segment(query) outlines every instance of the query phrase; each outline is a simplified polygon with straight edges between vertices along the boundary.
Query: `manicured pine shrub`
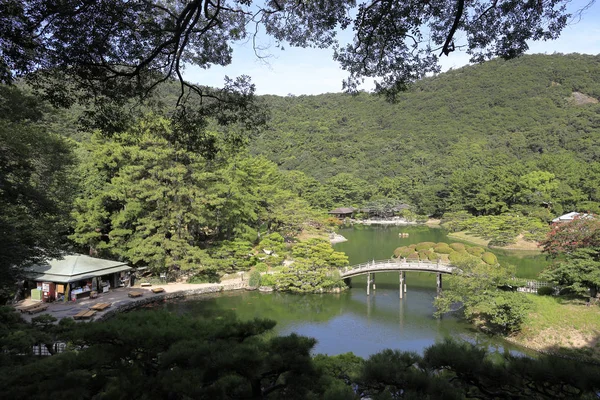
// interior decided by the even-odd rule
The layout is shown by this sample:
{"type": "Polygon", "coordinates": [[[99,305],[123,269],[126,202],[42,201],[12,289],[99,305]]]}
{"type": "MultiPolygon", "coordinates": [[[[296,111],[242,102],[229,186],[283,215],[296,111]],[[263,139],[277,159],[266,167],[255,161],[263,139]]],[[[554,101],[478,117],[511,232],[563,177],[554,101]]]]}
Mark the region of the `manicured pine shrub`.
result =
{"type": "Polygon", "coordinates": [[[268,265],[264,263],[260,262],[261,263],[257,263],[254,267],[254,271],[255,270],[259,272],[267,272],[268,268],[268,265]]]}
{"type": "Polygon", "coordinates": [[[273,275],[269,274],[265,274],[260,276],[260,286],[274,286],[275,284],[275,279],[273,275]]]}

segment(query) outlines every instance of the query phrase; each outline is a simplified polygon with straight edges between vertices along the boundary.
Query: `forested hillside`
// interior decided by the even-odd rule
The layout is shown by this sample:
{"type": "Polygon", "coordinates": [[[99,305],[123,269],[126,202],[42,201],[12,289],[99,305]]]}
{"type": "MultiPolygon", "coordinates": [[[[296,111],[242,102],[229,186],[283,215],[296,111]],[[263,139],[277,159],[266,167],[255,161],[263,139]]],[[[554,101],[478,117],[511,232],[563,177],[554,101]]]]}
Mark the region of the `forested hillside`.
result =
{"type": "Polygon", "coordinates": [[[291,173],[289,185],[318,207],[362,205],[379,198],[404,200],[415,206],[420,213],[439,215],[449,211],[466,210],[476,215],[498,214],[512,209],[532,214],[547,208],[549,216],[576,209],[597,211],[600,194],[600,57],[574,54],[525,56],[509,61],[497,59],[484,64],[466,67],[423,80],[399,96],[396,104],[387,103],[383,98],[365,93],[355,96],[341,94],[289,97],[264,96],[264,102],[271,107],[271,124],[251,145],[253,153],[266,156],[285,170],[298,170],[306,174],[291,173]]]}

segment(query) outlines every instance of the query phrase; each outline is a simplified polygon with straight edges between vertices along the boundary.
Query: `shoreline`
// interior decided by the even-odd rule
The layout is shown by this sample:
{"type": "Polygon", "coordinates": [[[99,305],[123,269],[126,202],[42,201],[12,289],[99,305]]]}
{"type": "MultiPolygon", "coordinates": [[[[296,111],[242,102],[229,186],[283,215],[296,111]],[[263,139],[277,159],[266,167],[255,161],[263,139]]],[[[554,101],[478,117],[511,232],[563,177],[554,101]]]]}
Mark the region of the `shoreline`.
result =
{"type": "MultiPolygon", "coordinates": [[[[174,283],[145,287],[137,286],[126,288],[122,287],[114,289],[109,292],[100,294],[96,299],[85,298],[76,302],[57,302],[47,303],[49,308],[38,314],[21,313],[20,316],[29,323],[35,317],[46,314],[56,318],[56,323],[65,318],[71,318],[80,312],[89,310],[93,305],[101,303],[108,303],[112,305],[104,311],[98,312],[91,318],[78,322],[95,321],[102,321],[113,317],[119,313],[125,312],[151,304],[163,302],[169,300],[228,291],[243,290],[248,287],[248,279],[236,278],[224,280],[220,283],[202,283],[198,284],[174,283]],[[139,292],[143,293],[141,297],[129,298],[129,292],[139,292]],[[159,287],[165,290],[161,293],[154,293],[150,290],[159,287]]],[[[16,312],[26,304],[36,303],[29,299],[13,306],[16,312]]]]}
{"type": "Polygon", "coordinates": [[[355,220],[350,220],[350,223],[354,224],[365,225],[396,225],[400,226],[409,225],[416,225],[421,224],[414,221],[408,221],[402,218],[396,218],[394,219],[383,219],[381,220],[377,219],[355,220]]]}
{"type": "Polygon", "coordinates": [[[195,288],[188,288],[175,291],[156,294],[152,296],[134,300],[125,304],[118,305],[117,307],[109,310],[94,320],[97,321],[103,321],[111,318],[120,313],[127,312],[151,304],[164,302],[168,300],[177,299],[202,295],[229,291],[242,290],[248,288],[248,280],[242,281],[234,280],[237,282],[226,284],[222,283],[214,284],[183,284],[187,286],[200,285],[211,285],[195,288]]]}

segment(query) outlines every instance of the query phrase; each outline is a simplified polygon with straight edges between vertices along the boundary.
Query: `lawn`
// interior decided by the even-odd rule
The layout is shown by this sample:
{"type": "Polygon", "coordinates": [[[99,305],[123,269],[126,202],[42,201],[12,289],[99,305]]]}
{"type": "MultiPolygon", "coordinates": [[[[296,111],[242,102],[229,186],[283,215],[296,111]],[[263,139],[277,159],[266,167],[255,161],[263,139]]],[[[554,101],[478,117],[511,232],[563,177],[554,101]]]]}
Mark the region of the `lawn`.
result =
{"type": "Polygon", "coordinates": [[[600,361],[600,305],[586,306],[583,300],[549,296],[527,295],[533,303],[533,309],[521,332],[510,339],[518,343],[537,350],[547,351],[600,361]]]}

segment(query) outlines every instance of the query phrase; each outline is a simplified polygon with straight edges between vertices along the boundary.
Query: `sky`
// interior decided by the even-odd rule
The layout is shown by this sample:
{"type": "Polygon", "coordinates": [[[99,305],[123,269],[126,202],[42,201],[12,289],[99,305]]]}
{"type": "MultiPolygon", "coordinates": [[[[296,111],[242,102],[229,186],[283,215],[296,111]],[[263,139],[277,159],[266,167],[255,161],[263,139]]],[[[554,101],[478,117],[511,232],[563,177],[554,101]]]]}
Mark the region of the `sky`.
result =
{"type": "MultiPolygon", "coordinates": [[[[226,67],[214,66],[207,70],[189,66],[185,72],[185,79],[192,82],[215,87],[222,87],[225,74],[232,78],[242,75],[249,75],[256,86],[256,93],[260,95],[273,94],[283,96],[290,95],[312,95],[324,93],[342,92],[342,81],[348,76],[333,59],[333,49],[310,49],[286,47],[283,51],[276,48],[266,38],[261,44],[269,48],[266,52],[271,55],[265,60],[257,59],[250,43],[233,45],[233,63],[226,67]]],[[[600,2],[596,2],[584,12],[580,19],[572,19],[557,40],[544,42],[530,42],[528,54],[546,53],[544,54],[565,53],[600,54],[600,2]]],[[[441,57],[442,70],[455,69],[468,64],[469,56],[465,53],[456,51],[448,57],[441,57]]],[[[573,12],[580,9],[587,4],[589,0],[573,0],[569,5],[569,11],[573,12]]],[[[339,40],[350,40],[352,32],[343,32],[339,40]]],[[[369,81],[361,88],[370,92],[373,88],[372,81],[369,81]]]]}

